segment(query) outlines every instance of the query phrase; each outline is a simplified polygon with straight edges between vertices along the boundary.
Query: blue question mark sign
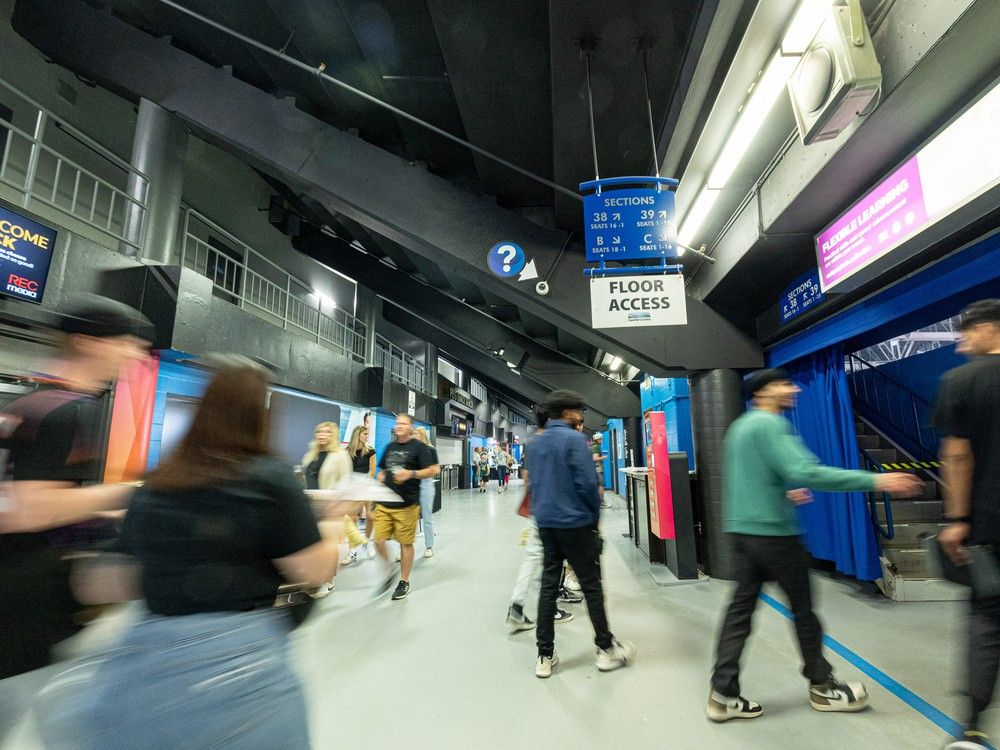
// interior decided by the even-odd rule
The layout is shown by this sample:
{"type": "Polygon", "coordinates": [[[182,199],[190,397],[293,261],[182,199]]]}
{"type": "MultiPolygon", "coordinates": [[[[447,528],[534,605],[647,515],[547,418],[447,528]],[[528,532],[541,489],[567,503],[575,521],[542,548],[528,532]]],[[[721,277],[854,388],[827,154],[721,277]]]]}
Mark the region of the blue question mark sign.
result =
{"type": "Polygon", "coordinates": [[[488,265],[493,274],[502,278],[508,278],[519,274],[524,268],[526,264],[526,257],[524,251],[519,245],[509,242],[501,242],[493,246],[488,253],[488,265]]]}

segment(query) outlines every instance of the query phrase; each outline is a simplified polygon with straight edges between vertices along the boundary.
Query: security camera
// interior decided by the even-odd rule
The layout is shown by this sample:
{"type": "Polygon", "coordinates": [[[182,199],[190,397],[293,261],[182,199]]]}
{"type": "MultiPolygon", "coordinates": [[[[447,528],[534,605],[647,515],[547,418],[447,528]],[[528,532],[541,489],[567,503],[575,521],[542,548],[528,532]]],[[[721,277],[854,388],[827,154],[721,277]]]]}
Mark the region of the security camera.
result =
{"type": "Polygon", "coordinates": [[[549,292],[549,285],[547,281],[539,281],[536,285],[536,293],[541,296],[546,296],[549,292]]]}

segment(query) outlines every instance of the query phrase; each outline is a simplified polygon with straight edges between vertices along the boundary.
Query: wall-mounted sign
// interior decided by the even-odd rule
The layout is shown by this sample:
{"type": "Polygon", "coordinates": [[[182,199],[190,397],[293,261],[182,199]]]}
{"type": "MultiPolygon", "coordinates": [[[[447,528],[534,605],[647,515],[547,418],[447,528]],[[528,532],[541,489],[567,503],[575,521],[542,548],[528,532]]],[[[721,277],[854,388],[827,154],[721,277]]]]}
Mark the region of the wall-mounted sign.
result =
{"type": "Polygon", "coordinates": [[[35,303],[41,303],[58,232],[0,204],[0,294],[35,303]]]}
{"type": "Polygon", "coordinates": [[[782,323],[786,323],[808,309],[820,303],[826,298],[821,288],[818,269],[814,269],[800,277],[786,289],[781,299],[781,313],[782,323]]]}
{"type": "Polygon", "coordinates": [[[587,262],[655,259],[677,257],[674,192],[663,185],[675,186],[677,181],[663,178],[627,177],[581,183],[581,190],[594,190],[583,197],[586,256],[587,262]],[[614,186],[643,184],[655,184],[651,187],[614,189],[614,186]]]}
{"type": "Polygon", "coordinates": [[[411,417],[415,416],[416,412],[416,393],[412,390],[408,390],[408,403],[407,412],[411,417]]]}
{"type": "Polygon", "coordinates": [[[517,244],[510,242],[502,242],[493,246],[488,253],[488,265],[493,274],[502,278],[508,278],[517,275],[525,268],[526,258],[524,250],[517,244]]]}
{"type": "Polygon", "coordinates": [[[827,291],[891,252],[907,240],[1000,183],[1000,83],[996,85],[888,177],[816,237],[817,254],[822,290],[827,291]]]}
{"type": "Polygon", "coordinates": [[[674,274],[655,276],[642,275],[601,277],[593,278],[590,283],[593,328],[622,328],[626,327],[682,325],[687,324],[685,291],[683,275],[674,274]]]}
{"type": "Polygon", "coordinates": [[[449,397],[454,401],[471,410],[475,410],[475,403],[471,395],[457,387],[451,387],[449,390],[449,397]]]}

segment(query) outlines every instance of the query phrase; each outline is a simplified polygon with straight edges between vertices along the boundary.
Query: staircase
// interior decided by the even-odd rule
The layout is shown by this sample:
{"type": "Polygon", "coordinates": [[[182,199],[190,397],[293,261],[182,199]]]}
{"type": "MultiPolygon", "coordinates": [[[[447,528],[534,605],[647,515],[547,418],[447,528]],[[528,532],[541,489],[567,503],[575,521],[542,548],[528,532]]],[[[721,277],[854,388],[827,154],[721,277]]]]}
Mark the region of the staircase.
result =
{"type": "Polygon", "coordinates": [[[963,599],[968,594],[964,589],[935,576],[927,570],[926,557],[920,538],[926,534],[936,534],[945,524],[939,482],[933,472],[936,462],[916,460],[902,450],[865,419],[859,417],[855,422],[859,447],[868,467],[877,471],[908,471],[918,473],[923,480],[923,493],[920,497],[901,499],[876,498],[872,503],[872,514],[880,541],[883,576],[877,583],[886,596],[897,601],[947,601],[963,599]]]}

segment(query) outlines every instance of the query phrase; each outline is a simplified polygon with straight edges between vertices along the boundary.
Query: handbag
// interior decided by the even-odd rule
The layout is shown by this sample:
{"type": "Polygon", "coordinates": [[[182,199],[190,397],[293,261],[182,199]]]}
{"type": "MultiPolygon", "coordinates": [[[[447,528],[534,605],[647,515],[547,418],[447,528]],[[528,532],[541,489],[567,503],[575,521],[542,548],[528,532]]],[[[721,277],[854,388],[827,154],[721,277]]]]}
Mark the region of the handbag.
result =
{"type": "Polygon", "coordinates": [[[527,518],[531,516],[531,492],[530,487],[526,492],[517,510],[517,514],[523,517],[527,518]]]}

